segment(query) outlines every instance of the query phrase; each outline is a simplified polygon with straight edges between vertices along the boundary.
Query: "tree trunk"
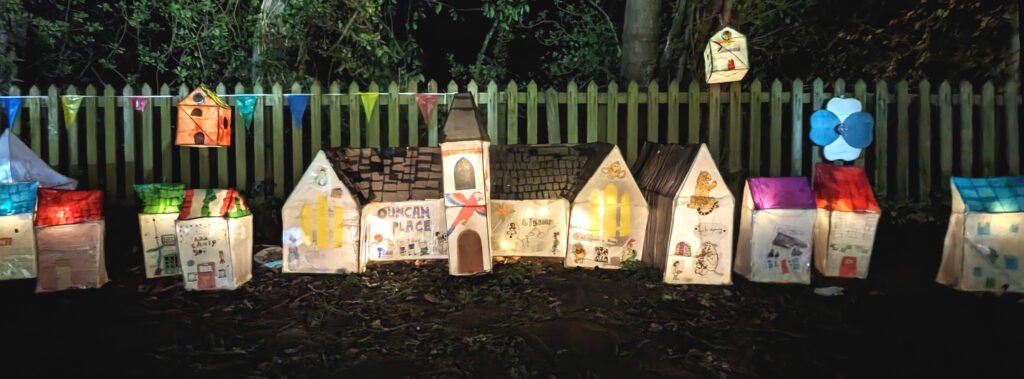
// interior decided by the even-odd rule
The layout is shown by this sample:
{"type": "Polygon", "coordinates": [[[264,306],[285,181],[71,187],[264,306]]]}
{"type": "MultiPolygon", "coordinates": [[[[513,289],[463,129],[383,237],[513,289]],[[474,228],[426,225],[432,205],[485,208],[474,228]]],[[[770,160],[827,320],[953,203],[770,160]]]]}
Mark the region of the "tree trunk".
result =
{"type": "Polygon", "coordinates": [[[626,80],[634,80],[640,82],[645,82],[650,79],[657,65],[658,51],[658,37],[660,30],[660,15],[661,1],[655,0],[627,0],[625,12],[622,42],[622,56],[620,70],[620,75],[626,80]]]}

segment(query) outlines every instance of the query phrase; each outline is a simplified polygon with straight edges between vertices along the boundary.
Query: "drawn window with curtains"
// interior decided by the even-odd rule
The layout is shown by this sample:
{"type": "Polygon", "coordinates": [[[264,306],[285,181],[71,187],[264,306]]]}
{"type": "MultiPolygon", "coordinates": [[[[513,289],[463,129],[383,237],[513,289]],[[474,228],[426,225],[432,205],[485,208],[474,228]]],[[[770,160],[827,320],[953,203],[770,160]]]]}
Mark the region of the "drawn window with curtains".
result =
{"type": "Polygon", "coordinates": [[[630,197],[628,192],[623,192],[620,197],[617,187],[613,184],[609,184],[602,190],[594,190],[589,197],[591,209],[590,228],[597,236],[608,237],[616,237],[627,236],[631,231],[630,197]]]}
{"type": "Polygon", "coordinates": [[[475,175],[473,166],[469,161],[469,160],[463,157],[457,161],[454,167],[454,184],[456,190],[466,190],[475,188],[475,175]]]}

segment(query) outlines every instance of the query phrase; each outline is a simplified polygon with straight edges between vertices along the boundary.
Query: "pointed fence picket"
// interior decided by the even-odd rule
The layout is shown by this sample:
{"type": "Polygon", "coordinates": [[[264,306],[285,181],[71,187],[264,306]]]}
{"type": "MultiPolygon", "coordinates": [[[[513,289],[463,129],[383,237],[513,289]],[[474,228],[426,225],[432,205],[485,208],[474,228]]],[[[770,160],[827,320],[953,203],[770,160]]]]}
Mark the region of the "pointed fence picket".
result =
{"type": "MultiPolygon", "coordinates": [[[[109,202],[133,203],[133,183],[181,181],[192,187],[235,187],[253,194],[284,197],[298,180],[316,152],[325,147],[437,146],[439,135],[438,120],[443,118],[454,92],[465,89],[475,94],[493,144],[602,142],[619,143],[625,157],[633,163],[645,141],[693,143],[705,141],[727,175],[810,175],[822,149],[811,145],[807,135],[809,115],[834,96],[850,96],[859,99],[876,120],[875,141],[856,163],[865,166],[878,196],[896,200],[932,200],[945,198],[934,190],[948,191],[950,175],[968,176],[1020,174],[1022,156],[1019,117],[1021,99],[1018,82],[983,83],[978,94],[970,82],[932,84],[925,79],[914,84],[898,80],[890,92],[890,83],[857,81],[848,93],[845,80],[813,79],[808,86],[800,80],[705,85],[699,82],[626,83],[623,92],[617,83],[570,83],[564,88],[541,87],[535,82],[482,85],[472,82],[463,87],[451,81],[442,90],[436,81],[360,85],[353,83],[271,85],[269,93],[262,84],[215,87],[219,94],[258,94],[250,127],[236,112],[232,147],[217,149],[180,148],[173,144],[177,102],[189,92],[189,87],[125,87],[118,91],[112,87],[58,88],[10,88],[9,93],[46,97],[25,100],[12,129],[42,158],[61,171],[80,180],[84,188],[105,188],[109,202]],[[300,125],[293,125],[284,92],[311,94],[310,105],[300,125]],[[70,126],[62,113],[62,95],[85,94],[77,121],[70,126]],[[435,113],[423,119],[413,92],[441,93],[435,113]],[[153,98],[141,112],[134,110],[131,98],[156,93],[165,97],[153,98]],[[366,115],[360,95],[362,90],[381,93],[366,115]]],[[[232,107],[238,104],[233,96],[225,98],[232,107]]]]}

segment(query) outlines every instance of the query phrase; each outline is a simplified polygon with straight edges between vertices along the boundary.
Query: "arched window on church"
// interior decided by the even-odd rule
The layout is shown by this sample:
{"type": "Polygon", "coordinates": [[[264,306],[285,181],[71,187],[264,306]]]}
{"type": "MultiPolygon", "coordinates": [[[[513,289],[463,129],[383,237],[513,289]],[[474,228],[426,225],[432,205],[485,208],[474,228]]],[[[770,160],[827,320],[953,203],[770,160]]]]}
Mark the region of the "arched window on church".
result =
{"type": "Polygon", "coordinates": [[[456,163],[454,169],[454,180],[455,190],[466,190],[475,189],[476,182],[475,179],[475,174],[473,165],[465,158],[461,158],[456,163]]]}

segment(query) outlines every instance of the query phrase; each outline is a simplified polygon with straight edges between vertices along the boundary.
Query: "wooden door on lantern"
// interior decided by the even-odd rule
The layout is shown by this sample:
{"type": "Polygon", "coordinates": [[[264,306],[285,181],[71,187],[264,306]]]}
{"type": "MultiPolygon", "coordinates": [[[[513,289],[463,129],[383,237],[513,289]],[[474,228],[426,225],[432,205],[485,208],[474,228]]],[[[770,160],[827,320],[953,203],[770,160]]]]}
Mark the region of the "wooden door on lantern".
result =
{"type": "Polygon", "coordinates": [[[472,230],[466,230],[459,235],[457,243],[458,251],[458,265],[459,273],[470,274],[484,271],[483,253],[482,246],[482,241],[478,233],[472,230]]]}

